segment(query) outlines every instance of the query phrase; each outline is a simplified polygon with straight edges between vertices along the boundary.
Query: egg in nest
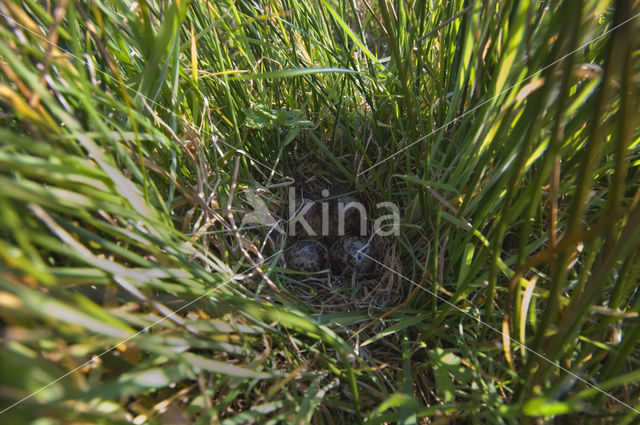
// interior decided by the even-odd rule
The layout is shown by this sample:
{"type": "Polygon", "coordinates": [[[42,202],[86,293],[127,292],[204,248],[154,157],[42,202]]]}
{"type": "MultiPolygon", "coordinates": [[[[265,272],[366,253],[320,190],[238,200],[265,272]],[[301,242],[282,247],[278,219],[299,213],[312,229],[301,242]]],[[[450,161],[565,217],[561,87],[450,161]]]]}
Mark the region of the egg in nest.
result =
{"type": "Polygon", "coordinates": [[[330,236],[334,237],[339,236],[364,236],[367,232],[367,213],[366,209],[359,199],[351,196],[343,196],[333,201],[330,206],[330,236]],[[342,227],[340,224],[342,220],[342,227]]]}
{"type": "Polygon", "coordinates": [[[320,271],[328,268],[329,258],[327,249],[323,243],[315,240],[301,240],[289,248],[285,254],[285,260],[288,268],[294,270],[302,272],[307,272],[311,273],[320,271]]]}
{"type": "Polygon", "coordinates": [[[377,251],[367,237],[361,237],[353,236],[351,237],[343,237],[339,239],[331,246],[330,253],[330,260],[332,271],[337,274],[348,273],[354,272],[358,275],[370,275],[375,271],[377,263],[375,259],[377,255],[377,251]]]}

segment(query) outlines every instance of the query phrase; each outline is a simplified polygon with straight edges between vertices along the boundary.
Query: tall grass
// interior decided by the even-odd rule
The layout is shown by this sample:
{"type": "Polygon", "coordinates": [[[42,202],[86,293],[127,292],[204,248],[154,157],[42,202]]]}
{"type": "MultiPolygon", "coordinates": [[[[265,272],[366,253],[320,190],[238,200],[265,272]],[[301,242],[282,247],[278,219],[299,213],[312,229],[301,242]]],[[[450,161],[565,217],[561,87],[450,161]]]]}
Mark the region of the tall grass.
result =
{"type": "Polygon", "coordinates": [[[0,355],[0,424],[101,423],[447,423],[639,423],[639,398],[640,153],[637,1],[418,1],[414,2],[278,1],[7,1],[0,3],[0,317],[4,325],[0,355]],[[242,225],[243,215],[252,208],[244,190],[252,189],[283,219],[288,189],[289,185],[342,186],[355,191],[370,204],[390,200],[402,208],[401,235],[387,239],[376,289],[336,288],[283,273],[279,259],[288,242],[274,230],[242,225]]]}

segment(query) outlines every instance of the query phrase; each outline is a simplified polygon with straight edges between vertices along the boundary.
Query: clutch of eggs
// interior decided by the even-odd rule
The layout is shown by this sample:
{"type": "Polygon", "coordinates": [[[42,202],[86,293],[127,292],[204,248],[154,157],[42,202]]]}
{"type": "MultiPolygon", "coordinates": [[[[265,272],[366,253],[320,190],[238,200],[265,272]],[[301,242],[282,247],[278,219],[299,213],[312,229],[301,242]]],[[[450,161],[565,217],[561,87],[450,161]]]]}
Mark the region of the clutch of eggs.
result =
{"type": "Polygon", "coordinates": [[[322,235],[323,208],[321,202],[303,198],[297,207],[306,207],[302,216],[315,235],[307,233],[301,223],[296,223],[296,234],[306,235],[308,238],[299,241],[287,249],[285,260],[288,268],[299,272],[315,273],[329,268],[336,276],[345,273],[355,273],[362,276],[370,275],[376,268],[376,250],[367,237],[361,236],[366,230],[366,210],[361,217],[361,211],[353,205],[359,204],[359,200],[350,196],[344,196],[329,201],[328,234],[322,235]],[[343,228],[339,226],[340,211],[344,213],[343,228]]]}
{"type": "Polygon", "coordinates": [[[376,269],[376,250],[366,237],[350,236],[341,237],[327,250],[326,246],[319,241],[310,239],[299,241],[288,249],[285,255],[287,267],[293,270],[310,273],[315,273],[330,268],[332,272],[338,275],[345,273],[355,273],[362,276],[370,275],[376,269]]]}

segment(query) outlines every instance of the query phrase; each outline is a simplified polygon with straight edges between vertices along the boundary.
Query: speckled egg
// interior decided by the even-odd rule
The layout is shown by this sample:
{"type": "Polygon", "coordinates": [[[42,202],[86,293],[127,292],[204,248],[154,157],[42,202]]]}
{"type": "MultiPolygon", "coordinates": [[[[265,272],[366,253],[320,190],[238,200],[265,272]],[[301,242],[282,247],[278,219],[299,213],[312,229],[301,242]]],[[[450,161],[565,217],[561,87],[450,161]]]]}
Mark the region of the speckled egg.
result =
{"type": "Polygon", "coordinates": [[[335,273],[340,274],[344,272],[351,272],[355,271],[357,275],[368,275],[375,271],[377,263],[372,258],[376,258],[377,254],[376,250],[366,237],[342,237],[333,244],[330,249],[330,258],[332,270],[335,273]]]}
{"type": "Polygon", "coordinates": [[[321,203],[303,197],[302,202],[298,202],[296,206],[296,215],[292,218],[294,219],[299,216],[306,221],[314,234],[308,232],[308,231],[299,220],[295,224],[295,234],[299,236],[318,236],[322,234],[322,207],[321,203]]]}
{"type": "Polygon", "coordinates": [[[302,240],[293,245],[286,251],[285,256],[286,263],[288,268],[294,270],[302,272],[316,272],[328,268],[328,251],[324,244],[315,240],[302,240]]]}
{"type": "Polygon", "coordinates": [[[364,236],[367,232],[367,212],[365,208],[357,198],[350,196],[344,196],[333,201],[331,205],[330,232],[330,236],[364,236]],[[339,232],[340,214],[340,210],[344,211],[344,233],[339,232]],[[361,226],[364,226],[364,232],[362,232],[361,226]]]}

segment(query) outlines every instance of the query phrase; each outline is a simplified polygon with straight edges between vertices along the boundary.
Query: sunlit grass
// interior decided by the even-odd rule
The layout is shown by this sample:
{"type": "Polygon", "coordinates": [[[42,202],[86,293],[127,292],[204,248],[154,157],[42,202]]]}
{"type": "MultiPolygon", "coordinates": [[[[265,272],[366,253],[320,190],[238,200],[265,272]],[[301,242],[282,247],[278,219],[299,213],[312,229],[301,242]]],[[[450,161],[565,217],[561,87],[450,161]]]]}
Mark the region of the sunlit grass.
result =
{"type": "Polygon", "coordinates": [[[630,2],[573,1],[569,2],[352,2],[70,1],[53,2],[0,2],[0,317],[3,324],[0,391],[0,423],[327,423],[548,423],[635,423],[640,407],[639,371],[640,177],[638,22],[630,2]],[[371,294],[360,286],[340,288],[286,274],[279,259],[287,241],[279,232],[240,226],[250,208],[244,189],[255,189],[276,216],[286,219],[287,187],[338,187],[355,191],[367,203],[393,201],[402,211],[401,234],[384,240],[383,270],[371,294]]]}

